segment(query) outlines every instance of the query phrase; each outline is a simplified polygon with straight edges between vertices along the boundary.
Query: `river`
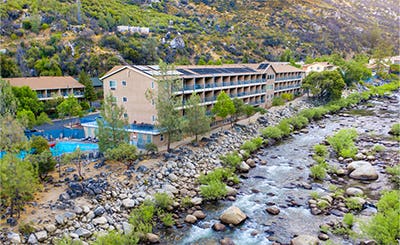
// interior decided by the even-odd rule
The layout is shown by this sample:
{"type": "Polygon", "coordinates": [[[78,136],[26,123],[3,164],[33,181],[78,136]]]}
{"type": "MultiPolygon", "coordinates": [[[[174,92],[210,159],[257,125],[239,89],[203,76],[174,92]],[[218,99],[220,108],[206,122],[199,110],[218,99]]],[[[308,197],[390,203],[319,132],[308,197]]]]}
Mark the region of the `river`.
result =
{"type": "MultiPolygon", "coordinates": [[[[220,201],[216,204],[208,204],[203,207],[203,211],[207,214],[206,218],[191,226],[189,225],[181,229],[175,229],[164,237],[167,244],[219,244],[219,240],[225,237],[231,238],[236,245],[271,244],[275,241],[287,245],[295,235],[306,234],[317,236],[319,231],[319,225],[342,218],[332,214],[328,215],[312,215],[308,206],[311,192],[328,193],[330,181],[316,182],[309,179],[309,168],[313,162],[311,155],[312,147],[320,143],[329,135],[342,128],[356,128],[360,135],[368,134],[373,135],[383,135],[387,136],[391,126],[399,117],[398,110],[399,102],[377,99],[352,109],[311,124],[307,127],[308,133],[295,134],[281,143],[262,150],[257,153],[258,158],[266,160],[267,164],[263,166],[259,165],[255,168],[251,169],[247,177],[241,179],[241,187],[235,201],[220,201]],[[249,218],[239,227],[229,228],[224,232],[216,232],[211,228],[212,224],[218,222],[218,218],[223,211],[231,205],[239,207],[249,218]],[[279,215],[270,215],[264,210],[269,206],[273,205],[280,209],[279,215]],[[312,189],[305,189],[303,183],[311,184],[312,189]]],[[[387,184],[385,177],[381,172],[380,179],[374,184],[374,191],[367,193],[368,197],[373,199],[387,184]]],[[[334,236],[330,238],[334,243],[351,244],[351,240],[344,240],[340,237],[334,236]]],[[[362,185],[368,185],[369,183],[357,183],[347,180],[349,184],[362,185]]],[[[335,164],[336,158],[330,158],[330,164],[335,164]]]]}

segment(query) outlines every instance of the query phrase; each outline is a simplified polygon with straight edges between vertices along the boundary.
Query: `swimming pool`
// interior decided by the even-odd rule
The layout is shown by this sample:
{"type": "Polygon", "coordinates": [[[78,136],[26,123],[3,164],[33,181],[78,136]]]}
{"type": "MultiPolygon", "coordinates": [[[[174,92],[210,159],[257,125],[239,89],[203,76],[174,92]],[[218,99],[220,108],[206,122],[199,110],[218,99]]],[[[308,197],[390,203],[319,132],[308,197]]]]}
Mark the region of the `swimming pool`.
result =
{"type": "Polygon", "coordinates": [[[59,156],[65,153],[69,153],[74,152],[77,148],[78,146],[81,151],[97,151],[98,149],[98,144],[94,143],[88,143],[65,141],[58,141],[55,146],[50,149],[54,157],[55,156],[59,156]]]}

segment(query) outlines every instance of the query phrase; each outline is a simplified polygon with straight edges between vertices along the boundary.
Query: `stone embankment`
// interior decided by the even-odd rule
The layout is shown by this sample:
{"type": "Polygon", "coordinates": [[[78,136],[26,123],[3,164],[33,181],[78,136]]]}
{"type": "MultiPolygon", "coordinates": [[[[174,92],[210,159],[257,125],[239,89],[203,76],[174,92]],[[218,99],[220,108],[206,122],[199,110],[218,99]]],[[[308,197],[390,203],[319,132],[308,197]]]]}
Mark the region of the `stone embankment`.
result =
{"type": "MultiPolygon", "coordinates": [[[[99,166],[105,170],[99,175],[88,179],[81,183],[73,180],[69,182],[67,191],[61,194],[58,199],[51,204],[40,207],[49,210],[64,210],[55,216],[53,220],[40,220],[34,225],[35,231],[29,234],[20,234],[13,232],[2,232],[0,238],[3,244],[25,243],[30,244],[54,244],[54,239],[66,236],[81,240],[85,243],[94,240],[96,235],[114,230],[118,230],[127,233],[132,229],[128,222],[130,211],[148,198],[152,198],[155,193],[165,192],[174,197],[175,221],[177,228],[182,227],[184,222],[194,224],[197,220],[205,217],[204,213],[200,211],[203,200],[200,196],[197,180],[201,173],[206,173],[222,165],[218,157],[234,150],[238,150],[244,141],[258,136],[260,128],[277,123],[283,118],[289,117],[304,109],[312,106],[301,99],[281,107],[273,108],[264,115],[259,116],[255,123],[249,123],[239,124],[230,129],[216,131],[207,137],[201,138],[201,147],[183,146],[170,153],[164,153],[156,168],[148,168],[141,165],[136,171],[128,170],[121,174],[111,173],[106,166],[99,166]],[[178,201],[185,197],[190,197],[193,207],[188,210],[180,206],[178,201]],[[74,198],[84,196],[86,205],[79,205],[74,198]],[[133,172],[136,176],[132,177],[133,172]]],[[[246,172],[257,164],[266,164],[257,158],[250,158],[245,164],[243,161],[240,171],[246,172]]],[[[229,187],[228,200],[235,200],[236,189],[239,185],[229,187]]],[[[157,236],[153,234],[147,234],[149,241],[158,242],[157,236]]],[[[224,230],[225,226],[219,223],[215,225],[215,230],[224,230]]],[[[235,222],[246,218],[241,213],[238,218],[234,218],[235,222]]]]}

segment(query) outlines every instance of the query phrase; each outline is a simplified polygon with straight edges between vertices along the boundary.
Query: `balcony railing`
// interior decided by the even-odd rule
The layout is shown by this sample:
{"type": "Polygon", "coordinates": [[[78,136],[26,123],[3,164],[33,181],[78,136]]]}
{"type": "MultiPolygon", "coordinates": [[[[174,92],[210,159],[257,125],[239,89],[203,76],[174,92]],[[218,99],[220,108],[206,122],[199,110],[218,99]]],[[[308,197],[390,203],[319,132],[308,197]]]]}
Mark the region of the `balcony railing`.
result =
{"type": "MultiPolygon", "coordinates": [[[[225,82],[213,83],[202,84],[188,85],[184,85],[183,88],[184,91],[189,91],[199,89],[205,89],[221,87],[225,87],[241,85],[254,84],[266,82],[266,79],[254,79],[252,80],[246,80],[240,81],[242,80],[236,81],[225,82]]],[[[178,92],[180,91],[176,91],[174,92],[178,92]]]]}
{"type": "Polygon", "coordinates": [[[292,85],[290,86],[279,86],[275,87],[275,91],[283,90],[292,89],[296,89],[301,87],[301,85],[292,85]]]}
{"type": "Polygon", "coordinates": [[[284,77],[276,78],[276,81],[289,80],[300,79],[303,77],[301,76],[286,76],[284,77]]]}

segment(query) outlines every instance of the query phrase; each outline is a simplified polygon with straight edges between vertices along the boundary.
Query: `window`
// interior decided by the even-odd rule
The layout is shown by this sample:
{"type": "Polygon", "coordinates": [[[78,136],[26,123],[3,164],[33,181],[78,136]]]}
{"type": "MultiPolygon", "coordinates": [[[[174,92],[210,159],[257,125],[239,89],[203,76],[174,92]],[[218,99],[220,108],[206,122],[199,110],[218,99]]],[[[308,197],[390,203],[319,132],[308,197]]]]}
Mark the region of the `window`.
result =
{"type": "Polygon", "coordinates": [[[127,97],[123,97],[123,102],[127,102],[128,101],[127,97]]]}
{"type": "Polygon", "coordinates": [[[127,85],[126,81],[122,81],[122,85],[125,86],[127,85]]]}
{"type": "Polygon", "coordinates": [[[152,122],[154,123],[156,118],[155,115],[152,115],[152,122]]]}
{"type": "Polygon", "coordinates": [[[163,141],[164,139],[164,138],[163,134],[160,134],[160,141],[163,141]]]}
{"type": "Polygon", "coordinates": [[[154,89],[154,81],[152,81],[151,86],[152,89],[154,89]]]}
{"type": "Polygon", "coordinates": [[[111,90],[115,90],[117,85],[116,81],[109,81],[109,85],[111,90]]]}
{"type": "Polygon", "coordinates": [[[156,104],[155,103],[153,98],[151,101],[152,105],[156,104]]]}
{"type": "Polygon", "coordinates": [[[123,118],[128,118],[128,114],[126,113],[125,112],[123,116],[125,117],[123,118]]]}

